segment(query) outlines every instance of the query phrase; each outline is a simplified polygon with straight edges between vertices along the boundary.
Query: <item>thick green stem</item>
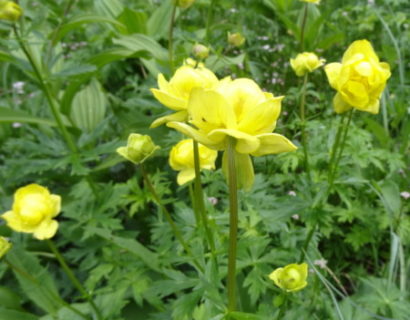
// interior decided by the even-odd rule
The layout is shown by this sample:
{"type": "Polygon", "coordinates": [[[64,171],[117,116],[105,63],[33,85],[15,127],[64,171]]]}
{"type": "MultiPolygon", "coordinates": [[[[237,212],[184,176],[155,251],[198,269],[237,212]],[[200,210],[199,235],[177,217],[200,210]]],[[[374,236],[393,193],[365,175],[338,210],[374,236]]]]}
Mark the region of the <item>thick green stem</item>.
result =
{"type": "Polygon", "coordinates": [[[45,80],[44,80],[39,68],[32,55],[29,48],[24,43],[19,33],[15,24],[14,23],[13,29],[19,44],[21,48],[25,54],[31,65],[39,83],[40,87],[45,95],[53,115],[58,126],[68,146],[72,153],[77,153],[77,148],[72,139],[65,126],[63,122],[60,114],[54,97],[52,96],[51,91],[45,80]]]}
{"type": "Polygon", "coordinates": [[[304,155],[305,161],[305,167],[307,174],[309,183],[311,181],[311,177],[309,159],[307,140],[306,133],[306,118],[305,114],[306,96],[306,92],[308,77],[308,73],[306,73],[304,77],[302,92],[300,103],[300,107],[301,129],[301,137],[304,155]]]}
{"type": "Polygon", "coordinates": [[[238,221],[238,201],[237,175],[235,160],[235,145],[236,141],[233,137],[228,137],[228,147],[227,151],[228,163],[229,195],[230,211],[230,225],[229,240],[228,263],[228,277],[227,281],[228,301],[228,311],[235,311],[236,307],[236,267],[237,245],[238,221]]]}
{"type": "Polygon", "coordinates": [[[46,287],[41,285],[41,283],[35,278],[23,270],[13,264],[8,260],[4,257],[4,261],[8,266],[8,267],[25,278],[33,283],[38,286],[41,286],[42,290],[46,290],[44,292],[48,295],[50,299],[55,301],[57,300],[67,308],[69,309],[78,315],[87,320],[90,320],[90,318],[74,307],[73,307],[68,303],[61,298],[56,294],[51,291],[46,287]]]}
{"type": "Polygon", "coordinates": [[[307,251],[308,247],[313,236],[317,226],[317,223],[316,223],[311,227],[302,247],[301,254],[300,252],[299,264],[303,262],[305,257],[305,255],[307,251]]]}
{"type": "Polygon", "coordinates": [[[200,158],[199,153],[198,144],[195,140],[193,141],[194,157],[195,178],[194,185],[194,189],[195,199],[196,205],[194,206],[198,209],[201,220],[204,227],[208,242],[210,248],[213,256],[214,256],[215,252],[215,246],[214,239],[209,227],[208,219],[205,207],[203,192],[202,187],[200,171],[200,158]]]}
{"type": "Polygon", "coordinates": [[[196,204],[193,187],[192,184],[189,184],[189,193],[195,217],[197,227],[199,227],[200,223],[200,217],[198,209],[196,208],[196,204]]]}
{"type": "Polygon", "coordinates": [[[169,62],[171,73],[175,72],[174,71],[174,65],[173,46],[173,34],[175,22],[176,12],[177,6],[175,2],[173,5],[171,16],[171,19],[169,28],[168,37],[168,46],[169,62]]]}
{"type": "Polygon", "coordinates": [[[305,31],[307,19],[308,7],[308,3],[305,3],[303,16],[301,28],[300,46],[302,52],[304,51],[305,45],[304,46],[305,38],[305,31]]]}
{"type": "Polygon", "coordinates": [[[282,320],[285,313],[287,309],[288,305],[288,294],[285,292],[283,292],[283,299],[284,299],[280,307],[279,313],[278,314],[276,318],[276,320],[282,320]]]}
{"type": "Polygon", "coordinates": [[[97,317],[97,319],[102,320],[103,318],[101,313],[90,295],[82,285],[81,283],[76,277],[71,269],[68,265],[60,252],[53,242],[52,240],[46,240],[51,250],[54,254],[56,258],[59,262],[64,271],[76,289],[87,299],[91,306],[94,310],[97,317]]]}
{"type": "Polygon", "coordinates": [[[332,178],[334,164],[339,146],[342,133],[344,127],[343,124],[345,117],[345,113],[340,117],[340,122],[338,126],[338,132],[337,130],[335,141],[332,148],[331,158],[330,158],[328,170],[328,191],[330,191],[331,187],[333,184],[332,178]]]}
{"type": "Polygon", "coordinates": [[[157,204],[161,209],[173,232],[176,238],[187,253],[191,256],[196,267],[202,272],[205,271],[196,259],[195,259],[193,254],[188,245],[183,238],[182,234],[175,222],[173,220],[171,215],[164,205],[163,205],[161,200],[154,187],[148,174],[145,169],[144,165],[140,163],[141,172],[143,176],[144,181],[147,187],[151,193],[154,199],[157,204]]]}
{"type": "Polygon", "coordinates": [[[213,8],[214,8],[216,4],[216,0],[212,0],[208,9],[208,14],[206,26],[206,38],[208,45],[210,42],[210,31],[212,23],[213,17],[213,8]]]}

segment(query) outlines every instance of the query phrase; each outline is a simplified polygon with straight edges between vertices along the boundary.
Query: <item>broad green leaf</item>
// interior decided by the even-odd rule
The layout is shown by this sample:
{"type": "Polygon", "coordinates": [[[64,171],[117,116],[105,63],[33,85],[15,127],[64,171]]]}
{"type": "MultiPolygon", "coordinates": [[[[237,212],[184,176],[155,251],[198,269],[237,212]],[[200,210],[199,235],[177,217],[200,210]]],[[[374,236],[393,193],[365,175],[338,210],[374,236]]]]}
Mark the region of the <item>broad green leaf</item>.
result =
{"type": "Polygon", "coordinates": [[[89,85],[75,95],[74,99],[72,100],[71,113],[71,118],[74,124],[79,128],[85,131],[89,132],[93,130],[104,118],[106,110],[107,100],[102,88],[101,84],[94,78],[89,85]]]}
{"type": "Polygon", "coordinates": [[[382,195],[384,199],[384,201],[383,202],[385,206],[387,211],[389,211],[396,217],[400,214],[401,204],[400,192],[399,188],[396,183],[390,180],[386,180],[382,185],[380,185],[382,195]]]}
{"type": "Polygon", "coordinates": [[[230,319],[241,320],[263,320],[263,317],[253,314],[241,312],[230,312],[229,315],[230,319]]]}
{"type": "Polygon", "coordinates": [[[123,24],[111,18],[95,15],[82,15],[73,18],[67,23],[62,26],[59,31],[55,37],[55,39],[54,43],[56,43],[60,40],[69,32],[77,29],[81,26],[85,24],[94,23],[108,23],[116,26],[120,28],[125,28],[123,24]]]}
{"type": "Polygon", "coordinates": [[[76,77],[95,72],[97,70],[96,66],[87,64],[82,64],[84,65],[79,65],[75,66],[71,65],[67,66],[62,70],[59,72],[52,75],[52,79],[55,78],[66,79],[72,77],[76,77]]]}
{"type": "Polygon", "coordinates": [[[0,320],[38,320],[38,316],[29,313],[18,311],[12,310],[1,307],[0,308],[0,320]]]}
{"type": "Polygon", "coordinates": [[[7,257],[12,265],[16,267],[13,271],[25,295],[39,307],[45,311],[54,314],[63,306],[61,297],[60,297],[53,279],[46,269],[41,266],[37,258],[33,255],[27,252],[20,247],[14,246],[12,250],[9,252],[7,257]]]}
{"type": "Polygon", "coordinates": [[[21,297],[14,293],[11,289],[4,286],[0,286],[0,307],[17,310],[22,310],[21,305],[21,297]]]}
{"type": "Polygon", "coordinates": [[[108,49],[90,58],[88,62],[100,68],[105,65],[112,62],[124,59],[130,56],[133,53],[129,50],[124,48],[115,48],[111,49],[108,49]]]}
{"type": "Polygon", "coordinates": [[[149,52],[151,56],[158,60],[162,61],[166,61],[168,58],[167,51],[157,42],[148,36],[141,34],[136,34],[128,36],[122,36],[117,39],[113,39],[114,43],[128,49],[133,53],[143,51],[149,52]]]}
{"type": "Polygon", "coordinates": [[[112,18],[117,18],[124,9],[124,6],[120,0],[94,0],[94,4],[95,8],[99,14],[112,18]]]}
{"type": "Polygon", "coordinates": [[[52,120],[41,118],[35,117],[28,114],[23,111],[10,109],[5,107],[0,107],[0,123],[3,122],[12,122],[33,123],[47,125],[52,126],[56,126],[56,123],[52,120]]]}
{"type": "Polygon", "coordinates": [[[147,16],[144,12],[140,11],[136,11],[128,8],[125,8],[123,12],[121,14],[118,19],[121,23],[123,23],[126,28],[121,32],[124,34],[132,34],[136,33],[145,34],[147,33],[147,16]]]}
{"type": "Polygon", "coordinates": [[[149,19],[147,25],[148,36],[149,35],[156,39],[159,39],[165,36],[168,31],[171,19],[172,11],[172,1],[163,1],[162,5],[156,9],[149,19]]]}
{"type": "Polygon", "coordinates": [[[244,53],[235,57],[219,56],[219,57],[215,55],[210,56],[206,61],[206,65],[212,70],[216,73],[219,69],[236,65],[244,63],[243,62],[245,57],[244,53]]]}

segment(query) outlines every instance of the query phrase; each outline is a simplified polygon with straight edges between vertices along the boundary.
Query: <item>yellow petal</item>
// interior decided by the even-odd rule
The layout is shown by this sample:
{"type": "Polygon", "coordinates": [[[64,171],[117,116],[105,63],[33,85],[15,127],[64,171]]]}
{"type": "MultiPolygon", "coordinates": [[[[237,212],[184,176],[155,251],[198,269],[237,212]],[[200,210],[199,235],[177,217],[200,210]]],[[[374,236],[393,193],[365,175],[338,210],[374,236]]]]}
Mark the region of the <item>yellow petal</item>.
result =
{"type": "Polygon", "coordinates": [[[269,276],[269,277],[279,288],[283,288],[283,287],[280,280],[282,273],[284,269],[282,268],[276,268],[269,276]]]}
{"type": "Polygon", "coordinates": [[[184,123],[180,122],[168,122],[166,125],[171,128],[173,128],[187,136],[212,149],[217,150],[219,149],[223,146],[211,140],[204,134],[190,126],[184,123]]]}
{"type": "MultiPolygon", "coordinates": [[[[254,171],[252,162],[251,157],[247,154],[243,154],[235,153],[235,165],[237,174],[237,178],[238,188],[243,190],[249,191],[253,185],[254,181],[254,171]]],[[[222,164],[222,168],[224,175],[227,181],[229,179],[228,160],[227,152],[225,151],[223,154],[222,164]]]]}
{"type": "Polygon", "coordinates": [[[233,128],[236,122],[234,113],[231,106],[223,96],[215,91],[209,90],[205,90],[201,88],[194,88],[191,93],[188,105],[188,111],[191,118],[191,123],[201,130],[207,133],[217,128],[233,128]]]}
{"type": "Polygon", "coordinates": [[[182,110],[175,113],[170,114],[159,118],[155,120],[154,121],[150,126],[150,128],[155,128],[165,123],[173,121],[182,122],[187,120],[188,114],[186,110],[182,110]]]}
{"type": "Polygon", "coordinates": [[[338,63],[329,63],[331,64],[327,64],[324,69],[328,79],[329,83],[333,88],[337,90],[339,86],[338,83],[342,67],[342,64],[338,63]]]}
{"type": "Polygon", "coordinates": [[[181,171],[180,171],[177,177],[177,183],[180,185],[182,185],[190,181],[194,180],[195,176],[195,170],[193,169],[186,169],[181,171]]]}
{"type": "Polygon", "coordinates": [[[251,153],[254,156],[260,156],[268,154],[277,154],[279,153],[295,151],[297,148],[292,142],[282,135],[274,133],[268,133],[266,134],[258,135],[257,137],[260,142],[260,147],[255,151],[251,153]]]}
{"type": "Polygon", "coordinates": [[[238,125],[238,130],[254,135],[272,132],[276,125],[276,121],[279,116],[281,109],[281,102],[284,98],[283,96],[277,97],[268,100],[255,106],[252,110],[248,109],[245,113],[242,121],[238,125]]]}
{"type": "Polygon", "coordinates": [[[338,93],[334,96],[333,103],[333,104],[335,112],[339,114],[347,111],[351,109],[353,107],[344,101],[340,93],[338,93]]]}
{"type": "Polygon", "coordinates": [[[229,129],[216,129],[209,133],[208,136],[211,140],[216,141],[219,143],[224,143],[226,136],[230,136],[236,138],[237,142],[235,147],[236,151],[240,153],[247,154],[251,153],[258,149],[260,144],[259,139],[254,136],[248,134],[237,130],[229,129]]]}
{"type": "Polygon", "coordinates": [[[53,208],[52,209],[51,217],[55,217],[56,216],[60,213],[61,209],[61,196],[53,194],[50,195],[51,200],[54,204],[53,208]]]}
{"type": "Polygon", "coordinates": [[[37,239],[41,240],[48,239],[52,238],[55,234],[58,228],[58,222],[55,220],[48,219],[50,220],[45,220],[38,226],[34,232],[33,236],[37,239]]]}
{"type": "Polygon", "coordinates": [[[379,59],[375,53],[373,48],[370,42],[366,40],[357,40],[352,43],[346,51],[343,56],[342,62],[343,64],[347,61],[349,60],[357,54],[363,54],[366,58],[366,60],[370,60],[379,61],[379,59]]]}
{"type": "Polygon", "coordinates": [[[7,211],[1,216],[6,222],[8,227],[15,231],[20,232],[24,232],[29,233],[34,231],[36,229],[32,225],[28,225],[24,224],[19,215],[17,214],[12,211],[7,211]]]}
{"type": "Polygon", "coordinates": [[[167,107],[173,110],[177,111],[181,110],[186,109],[186,104],[188,103],[184,100],[169,94],[166,92],[153,88],[152,87],[151,91],[157,100],[167,107]]]}

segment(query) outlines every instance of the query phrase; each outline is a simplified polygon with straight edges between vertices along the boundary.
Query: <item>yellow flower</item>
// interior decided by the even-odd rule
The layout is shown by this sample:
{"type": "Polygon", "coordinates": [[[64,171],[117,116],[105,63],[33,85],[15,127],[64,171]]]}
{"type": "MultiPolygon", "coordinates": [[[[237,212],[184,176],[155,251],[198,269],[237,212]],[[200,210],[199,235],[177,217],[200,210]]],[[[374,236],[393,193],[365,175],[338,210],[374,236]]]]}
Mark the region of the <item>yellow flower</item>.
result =
{"type": "Polygon", "coordinates": [[[391,76],[389,63],[380,62],[378,57],[375,53],[371,44],[366,40],[359,40],[352,43],[344,54],[342,63],[331,63],[325,66],[325,70],[330,84],[337,92],[333,100],[334,108],[337,113],[342,113],[353,108],[375,114],[379,113],[379,99],[385,87],[387,79],[391,76]]]}
{"type": "Polygon", "coordinates": [[[188,59],[184,65],[177,69],[175,73],[168,83],[162,74],[158,74],[158,83],[159,89],[151,89],[151,91],[157,100],[167,107],[178,112],[156,119],[151,125],[151,129],[169,121],[187,121],[187,106],[191,91],[195,88],[212,88],[217,85],[218,80],[214,73],[208,69],[201,63],[196,66],[197,63],[191,59],[188,59]]]}
{"type": "Polygon", "coordinates": [[[0,1],[0,20],[5,20],[13,22],[16,22],[20,17],[22,13],[22,11],[21,7],[17,4],[11,1],[0,1]]]}
{"type": "Polygon", "coordinates": [[[320,67],[324,64],[325,60],[323,59],[319,59],[317,55],[313,53],[309,52],[304,52],[299,54],[298,54],[295,59],[290,59],[290,64],[292,68],[295,72],[297,76],[304,76],[306,73],[311,72],[320,67]]]}
{"type": "MultiPolygon", "coordinates": [[[[227,78],[221,81],[214,89],[193,88],[189,102],[188,109],[191,126],[182,122],[169,122],[167,125],[196,140],[200,143],[212,149],[219,150],[226,150],[228,137],[233,137],[236,141],[235,149],[241,156],[240,162],[248,167],[239,169],[251,177],[252,164],[249,155],[258,156],[273,154],[297,150],[295,146],[286,137],[272,132],[275,128],[277,119],[281,109],[281,101],[284,97],[274,97],[272,93],[263,92],[253,80],[244,78],[233,80],[227,78]]],[[[239,178],[239,185],[249,187],[253,182],[249,181],[242,185],[240,174],[239,178]]]]}
{"type": "Polygon", "coordinates": [[[299,1],[310,3],[319,4],[321,0],[301,0],[299,1]]]}
{"type": "Polygon", "coordinates": [[[47,188],[44,187],[37,184],[30,184],[17,190],[14,195],[14,200],[12,210],[5,212],[1,217],[6,220],[8,226],[15,231],[29,233],[33,233],[34,237],[40,240],[52,238],[55,234],[58,228],[58,222],[52,219],[59,214],[61,207],[61,197],[50,193],[47,188]]]}
{"type": "Polygon", "coordinates": [[[238,32],[236,33],[232,33],[228,32],[228,43],[233,46],[238,47],[242,46],[245,42],[246,40],[244,36],[238,32]]]}
{"type": "Polygon", "coordinates": [[[142,163],[154,153],[159,147],[154,144],[150,136],[146,135],[136,134],[138,133],[133,133],[128,136],[127,146],[117,148],[117,153],[128,160],[136,164],[142,163]]]}
{"type": "Polygon", "coordinates": [[[282,268],[279,268],[273,271],[269,276],[270,279],[273,280],[276,285],[280,288],[288,292],[293,292],[298,291],[302,289],[307,286],[308,266],[305,262],[301,264],[290,264],[282,268]]]}
{"type": "Polygon", "coordinates": [[[196,0],[176,0],[176,5],[181,8],[185,9],[191,6],[195,1],[196,0]]]}
{"type": "Polygon", "coordinates": [[[209,48],[201,44],[198,44],[198,43],[194,45],[192,50],[193,54],[197,59],[202,60],[206,59],[209,55],[209,48]]]}
{"type": "Polygon", "coordinates": [[[8,252],[11,247],[11,243],[5,238],[0,236],[0,259],[8,252]]]}
{"type": "MultiPolygon", "coordinates": [[[[172,168],[177,171],[180,171],[177,177],[177,181],[179,185],[182,185],[189,181],[193,180],[195,177],[194,160],[193,143],[193,139],[186,139],[181,141],[171,149],[169,160],[169,163],[172,168]]],[[[217,151],[212,150],[200,144],[199,143],[198,147],[200,162],[200,169],[206,169],[208,170],[215,169],[215,161],[217,157],[217,151]]]]}

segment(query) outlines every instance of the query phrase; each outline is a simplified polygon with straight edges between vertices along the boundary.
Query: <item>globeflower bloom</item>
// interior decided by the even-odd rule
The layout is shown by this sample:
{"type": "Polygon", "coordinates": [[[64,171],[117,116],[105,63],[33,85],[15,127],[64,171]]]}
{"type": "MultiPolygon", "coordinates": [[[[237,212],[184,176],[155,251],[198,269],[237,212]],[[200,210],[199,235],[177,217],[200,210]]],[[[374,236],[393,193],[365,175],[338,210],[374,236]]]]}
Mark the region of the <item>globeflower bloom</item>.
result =
{"type": "Polygon", "coordinates": [[[214,87],[218,84],[218,80],[214,73],[208,69],[201,63],[197,64],[193,59],[188,59],[184,65],[178,68],[172,78],[168,82],[162,74],[158,74],[158,83],[159,89],[152,88],[151,91],[157,100],[167,107],[177,112],[157,119],[151,124],[151,129],[169,121],[186,121],[188,116],[187,109],[188,100],[190,96],[191,92],[194,88],[202,88],[209,89],[214,87]]]}
{"type": "Polygon", "coordinates": [[[128,136],[127,146],[117,148],[116,152],[126,159],[134,163],[134,164],[138,164],[142,163],[151,156],[152,156],[155,151],[159,149],[159,147],[155,145],[150,136],[146,135],[136,134],[138,133],[133,133],[128,136]]]}
{"type": "Polygon", "coordinates": [[[58,222],[52,218],[57,216],[61,209],[61,197],[58,195],[50,194],[49,190],[46,188],[37,184],[31,184],[20,188],[15,192],[12,210],[4,213],[1,217],[6,221],[8,226],[15,231],[27,233],[33,233],[34,237],[40,240],[52,238],[55,234],[58,228],[58,222]]]}
{"type": "Polygon", "coordinates": [[[391,76],[389,63],[380,62],[369,41],[365,40],[357,40],[351,44],[343,56],[342,63],[331,63],[325,66],[325,70],[330,84],[337,92],[333,100],[334,108],[337,113],[342,113],[353,108],[375,114],[379,113],[379,100],[388,79],[391,76]]]}
{"type": "Polygon", "coordinates": [[[18,21],[18,20],[22,14],[22,10],[20,6],[16,3],[11,1],[4,1],[0,0],[0,20],[4,20],[14,22],[18,21]]]}
{"type": "Polygon", "coordinates": [[[0,237],[0,259],[9,251],[11,247],[11,243],[5,238],[1,236],[0,237]]]}
{"type": "Polygon", "coordinates": [[[295,59],[290,59],[290,64],[293,70],[295,71],[296,75],[300,77],[305,75],[306,73],[311,72],[320,67],[324,64],[325,60],[323,59],[319,59],[317,55],[313,53],[309,52],[305,52],[298,54],[295,59]]]}
{"type": "Polygon", "coordinates": [[[270,279],[273,280],[276,285],[287,292],[293,292],[298,291],[302,289],[307,286],[308,266],[305,262],[301,264],[290,264],[282,268],[278,268],[272,272],[269,276],[270,279]]]}
{"type": "Polygon", "coordinates": [[[272,132],[275,128],[277,119],[280,114],[282,97],[275,97],[272,93],[263,92],[253,80],[244,78],[233,80],[227,78],[220,81],[218,85],[213,89],[193,88],[188,104],[189,124],[181,122],[168,122],[168,126],[174,128],[202,144],[214,150],[223,150],[227,149],[228,137],[235,138],[235,149],[240,159],[239,184],[246,188],[253,184],[253,171],[252,165],[249,155],[258,156],[292,151],[296,150],[296,146],[284,136],[272,132]],[[245,184],[241,184],[241,177],[246,175],[248,180],[245,184]]]}
{"type": "MultiPolygon", "coordinates": [[[[180,186],[194,179],[195,177],[194,157],[193,144],[193,139],[186,139],[181,141],[171,149],[169,160],[170,167],[176,171],[180,171],[177,177],[177,181],[180,186]]],[[[198,144],[198,148],[200,164],[200,169],[205,169],[210,170],[215,169],[215,161],[217,157],[217,151],[212,150],[204,146],[205,145],[198,144]]]]}

